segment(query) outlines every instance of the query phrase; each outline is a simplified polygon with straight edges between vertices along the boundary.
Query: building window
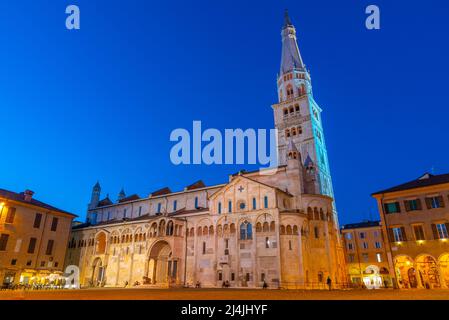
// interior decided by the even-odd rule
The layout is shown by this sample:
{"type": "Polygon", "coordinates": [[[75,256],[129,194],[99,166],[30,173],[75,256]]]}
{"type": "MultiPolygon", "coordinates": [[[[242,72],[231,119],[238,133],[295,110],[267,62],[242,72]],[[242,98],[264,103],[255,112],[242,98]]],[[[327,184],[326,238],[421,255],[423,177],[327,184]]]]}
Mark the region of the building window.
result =
{"type": "Polygon", "coordinates": [[[202,247],[202,253],[203,255],[206,254],[206,242],[203,242],[202,247]]]}
{"type": "Polygon", "coordinates": [[[218,202],[218,214],[221,214],[222,212],[222,206],[221,202],[218,202]]]}
{"type": "Polygon", "coordinates": [[[235,281],[235,273],[231,273],[231,281],[235,281]]]}
{"type": "Polygon", "coordinates": [[[404,202],[405,206],[407,212],[411,211],[415,211],[420,210],[422,209],[421,204],[421,203],[420,199],[416,199],[412,200],[407,200],[404,202]]]}
{"type": "Polygon", "coordinates": [[[426,205],[428,209],[444,208],[444,201],[442,196],[435,196],[437,197],[432,197],[426,198],[426,205]]]}
{"type": "Polygon", "coordinates": [[[161,208],[162,204],[160,203],[158,203],[157,208],[157,212],[158,214],[161,213],[161,208]]]}
{"type": "Polygon", "coordinates": [[[264,282],[265,280],[265,273],[261,273],[261,281],[264,282]]]}
{"type": "Polygon", "coordinates": [[[417,241],[421,240],[425,240],[424,232],[423,227],[422,225],[417,225],[413,226],[415,237],[415,238],[417,241]]]}
{"type": "Polygon", "coordinates": [[[51,255],[53,251],[54,241],[55,240],[48,240],[46,251],[46,255],[51,255]]]}
{"type": "Polygon", "coordinates": [[[240,210],[244,210],[246,206],[245,203],[246,202],[240,202],[239,206],[240,210]]]}
{"type": "Polygon", "coordinates": [[[176,211],[177,209],[177,200],[174,200],[173,203],[173,211],[176,211]]]}
{"type": "Polygon", "coordinates": [[[393,234],[393,236],[394,242],[400,242],[405,241],[405,235],[404,228],[402,227],[398,227],[396,228],[392,228],[393,234]]]}
{"type": "Polygon", "coordinates": [[[256,210],[257,206],[256,198],[254,197],[253,196],[252,202],[252,206],[253,210],[256,210]]]}
{"type": "Polygon", "coordinates": [[[437,234],[438,232],[438,238],[441,239],[446,239],[448,238],[448,234],[447,225],[445,224],[436,224],[437,234]]]}
{"type": "Polygon", "coordinates": [[[378,249],[382,247],[380,242],[378,241],[376,241],[375,244],[375,248],[377,248],[378,249]]]}
{"type": "Polygon", "coordinates": [[[268,208],[268,196],[264,196],[264,208],[268,208]]]}
{"type": "Polygon", "coordinates": [[[16,208],[12,207],[9,207],[8,210],[6,217],[5,223],[9,224],[13,224],[15,216],[16,208]]]}
{"type": "Polygon", "coordinates": [[[31,266],[32,264],[32,260],[28,260],[26,263],[27,266],[31,266]]]}
{"type": "Polygon", "coordinates": [[[140,217],[142,212],[142,208],[143,207],[139,206],[138,215],[140,217]]]}
{"type": "Polygon", "coordinates": [[[348,250],[353,250],[354,248],[353,247],[353,243],[348,243],[348,250]]]}
{"type": "Polygon", "coordinates": [[[51,231],[55,231],[57,230],[58,222],[58,218],[54,217],[53,216],[51,227],[51,231]]]}
{"type": "Polygon", "coordinates": [[[29,245],[27,253],[29,254],[33,254],[35,252],[35,248],[37,240],[36,238],[30,238],[30,240],[29,245]]]}
{"type": "Polygon", "coordinates": [[[17,263],[17,259],[12,259],[11,261],[11,265],[15,266],[17,263]]]}
{"type": "Polygon", "coordinates": [[[111,218],[111,212],[108,212],[107,215],[107,220],[109,221],[111,218]]]}
{"type": "Polygon", "coordinates": [[[270,244],[269,237],[266,237],[265,240],[265,248],[270,248],[270,244]]]}
{"type": "Polygon", "coordinates": [[[246,221],[240,225],[240,239],[243,240],[251,240],[252,238],[252,224],[246,221]]]}
{"type": "Polygon", "coordinates": [[[320,238],[319,237],[319,228],[315,226],[314,229],[314,234],[316,239],[320,238]]]}
{"type": "Polygon", "coordinates": [[[363,242],[362,247],[363,245],[363,249],[368,249],[368,243],[367,242],[363,242]]]}
{"type": "Polygon", "coordinates": [[[289,250],[292,250],[292,243],[290,239],[289,242],[289,250]]]}
{"type": "Polygon", "coordinates": [[[396,213],[400,213],[400,206],[399,202],[395,202],[391,203],[387,203],[383,206],[385,206],[385,212],[388,214],[396,213]]]}
{"type": "Polygon", "coordinates": [[[368,262],[369,261],[369,257],[368,253],[363,253],[362,256],[362,258],[364,262],[368,262]]]}
{"type": "Polygon", "coordinates": [[[123,217],[126,218],[127,216],[127,209],[125,208],[124,210],[123,217]]]}
{"type": "Polygon", "coordinates": [[[348,240],[352,240],[352,233],[349,232],[345,234],[345,238],[348,240]]]}
{"type": "Polygon", "coordinates": [[[365,239],[366,237],[366,233],[364,232],[360,232],[359,235],[360,240],[361,239],[365,239]]]}
{"type": "Polygon", "coordinates": [[[0,251],[6,251],[8,241],[9,237],[9,235],[7,234],[1,234],[0,241],[0,251]]]}
{"type": "Polygon", "coordinates": [[[355,255],[353,254],[349,254],[348,256],[348,260],[351,264],[352,263],[355,261],[355,255]]]}
{"type": "Polygon", "coordinates": [[[34,222],[33,227],[34,228],[35,228],[39,229],[40,227],[41,222],[42,218],[42,214],[40,213],[36,213],[34,222]]]}
{"type": "Polygon", "coordinates": [[[250,281],[250,273],[246,273],[245,277],[245,281],[248,282],[250,281]]]}
{"type": "Polygon", "coordinates": [[[195,201],[194,199],[195,203],[194,204],[196,209],[199,207],[198,202],[198,197],[195,197],[195,201]]]}
{"type": "Polygon", "coordinates": [[[231,213],[232,211],[232,201],[228,201],[228,212],[231,213]]]}
{"type": "Polygon", "coordinates": [[[218,275],[218,280],[221,281],[222,281],[222,272],[219,272],[218,275]]]}
{"type": "Polygon", "coordinates": [[[382,258],[382,254],[381,253],[377,253],[376,256],[377,263],[378,261],[379,263],[383,261],[382,258]]]}
{"type": "Polygon", "coordinates": [[[45,261],[41,261],[40,266],[43,267],[45,266],[45,261]]]}

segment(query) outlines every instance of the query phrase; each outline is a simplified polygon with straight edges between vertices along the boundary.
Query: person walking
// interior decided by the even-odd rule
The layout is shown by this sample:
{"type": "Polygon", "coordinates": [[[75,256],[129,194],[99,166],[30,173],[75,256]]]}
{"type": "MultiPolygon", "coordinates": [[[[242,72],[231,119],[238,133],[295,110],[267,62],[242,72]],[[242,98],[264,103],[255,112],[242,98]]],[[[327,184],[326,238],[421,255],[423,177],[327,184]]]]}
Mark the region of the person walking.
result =
{"type": "Polygon", "coordinates": [[[329,288],[330,291],[332,286],[332,281],[329,275],[326,282],[329,288]]]}

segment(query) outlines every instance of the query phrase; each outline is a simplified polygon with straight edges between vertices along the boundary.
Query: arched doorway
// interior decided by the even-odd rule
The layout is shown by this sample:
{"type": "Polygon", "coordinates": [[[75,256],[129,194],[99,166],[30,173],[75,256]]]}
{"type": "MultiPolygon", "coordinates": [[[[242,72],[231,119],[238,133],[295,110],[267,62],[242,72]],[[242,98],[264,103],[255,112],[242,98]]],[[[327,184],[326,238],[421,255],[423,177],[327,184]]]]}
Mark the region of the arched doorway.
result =
{"type": "Polygon", "coordinates": [[[168,285],[173,282],[176,282],[177,276],[177,261],[172,259],[172,251],[170,245],[165,241],[162,240],[155,243],[150,250],[149,256],[148,273],[148,277],[153,285],[154,284],[164,286],[168,285]]]}
{"type": "Polygon", "coordinates": [[[449,287],[449,253],[445,253],[439,257],[439,261],[441,278],[442,285],[444,285],[444,283],[446,287],[449,287]]]}
{"type": "Polygon", "coordinates": [[[382,281],[382,277],[380,276],[380,272],[379,267],[378,267],[374,265],[369,265],[365,270],[364,274],[363,281],[367,289],[378,289],[383,286],[382,281]]]}
{"type": "Polygon", "coordinates": [[[96,254],[100,255],[101,254],[105,254],[106,248],[106,235],[104,232],[100,232],[96,237],[95,242],[95,250],[96,254]]]}
{"type": "Polygon", "coordinates": [[[102,262],[100,258],[96,258],[93,263],[92,266],[92,275],[91,277],[93,286],[101,286],[103,282],[104,278],[104,268],[102,262]]]}
{"type": "Polygon", "coordinates": [[[436,288],[440,288],[440,279],[439,275],[438,268],[436,261],[432,256],[428,255],[424,255],[416,258],[416,263],[420,278],[421,282],[425,288],[429,288],[431,289],[436,288]]]}
{"type": "Polygon", "coordinates": [[[417,288],[418,285],[416,276],[416,272],[414,268],[413,260],[407,256],[399,256],[394,258],[395,266],[395,270],[398,283],[399,287],[403,289],[413,288],[417,288]]]}

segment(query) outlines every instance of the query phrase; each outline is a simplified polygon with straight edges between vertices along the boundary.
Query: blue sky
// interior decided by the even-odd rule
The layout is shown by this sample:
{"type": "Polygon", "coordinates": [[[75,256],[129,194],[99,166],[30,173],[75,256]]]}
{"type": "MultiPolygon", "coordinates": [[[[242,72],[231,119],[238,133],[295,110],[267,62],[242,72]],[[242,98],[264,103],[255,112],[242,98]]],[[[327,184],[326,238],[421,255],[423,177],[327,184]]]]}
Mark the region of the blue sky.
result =
{"type": "Polygon", "coordinates": [[[37,198],[84,217],[92,186],[99,180],[105,193],[115,199],[122,186],[126,192],[144,195],[165,185],[176,191],[201,178],[209,184],[226,182],[229,174],[237,171],[243,166],[173,166],[170,161],[170,132],[176,128],[191,128],[193,120],[201,120],[207,128],[273,128],[271,104],[276,102],[276,75],[279,69],[281,44],[280,37],[284,9],[288,8],[297,30],[302,56],[311,71],[315,98],[324,110],[322,114],[337,204],[342,224],[377,217],[375,202],[370,196],[372,192],[413,179],[433,168],[436,174],[449,172],[447,76],[449,72],[449,3],[444,0],[432,0],[411,5],[409,1],[277,1],[236,1],[58,0],[7,0],[0,3],[0,30],[2,42],[0,53],[0,88],[1,128],[0,187],[15,191],[34,190],[37,198]],[[65,7],[75,3],[81,8],[81,31],[68,31],[65,27],[65,7]],[[365,7],[376,3],[381,9],[381,31],[368,31],[365,27],[365,7]]]}

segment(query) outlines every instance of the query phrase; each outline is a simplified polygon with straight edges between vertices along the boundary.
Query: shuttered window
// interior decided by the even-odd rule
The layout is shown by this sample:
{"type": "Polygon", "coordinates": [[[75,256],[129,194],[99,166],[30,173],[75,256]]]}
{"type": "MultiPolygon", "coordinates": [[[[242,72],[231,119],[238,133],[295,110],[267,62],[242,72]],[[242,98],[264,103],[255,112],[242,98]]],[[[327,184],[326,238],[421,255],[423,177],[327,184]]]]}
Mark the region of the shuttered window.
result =
{"type": "Polygon", "coordinates": [[[15,216],[16,208],[13,207],[9,207],[8,210],[6,218],[5,223],[12,224],[14,221],[15,216]]]}
{"type": "Polygon", "coordinates": [[[421,200],[419,199],[416,199],[412,200],[408,200],[404,201],[404,204],[407,212],[411,211],[415,211],[422,210],[421,200]]]}
{"type": "Polygon", "coordinates": [[[391,203],[386,203],[384,206],[385,212],[388,214],[397,213],[401,213],[400,206],[399,202],[393,202],[391,203]]]}
{"type": "Polygon", "coordinates": [[[38,228],[36,229],[40,228],[40,226],[42,218],[42,214],[38,213],[36,213],[34,222],[33,227],[34,228],[38,228]]]}
{"type": "Polygon", "coordinates": [[[415,237],[416,240],[425,240],[424,232],[423,227],[422,225],[417,225],[413,226],[415,237]]]}
{"type": "Polygon", "coordinates": [[[46,251],[46,255],[51,255],[53,251],[54,241],[55,240],[48,240],[46,251]]]}
{"type": "Polygon", "coordinates": [[[0,251],[4,251],[6,250],[9,237],[9,235],[7,234],[1,234],[0,239],[0,251]]]}

